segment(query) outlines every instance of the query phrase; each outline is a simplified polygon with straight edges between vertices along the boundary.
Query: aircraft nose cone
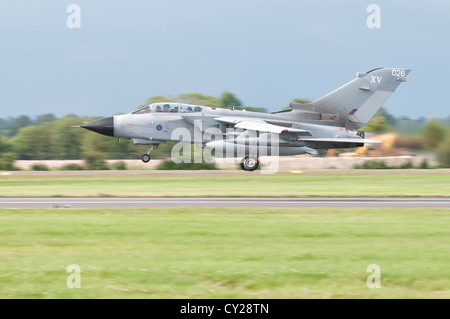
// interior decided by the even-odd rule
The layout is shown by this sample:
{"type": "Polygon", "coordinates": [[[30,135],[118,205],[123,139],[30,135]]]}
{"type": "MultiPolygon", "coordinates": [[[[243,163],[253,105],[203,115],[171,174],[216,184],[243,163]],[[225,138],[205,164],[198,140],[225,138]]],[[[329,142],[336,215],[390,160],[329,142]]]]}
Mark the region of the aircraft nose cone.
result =
{"type": "Polygon", "coordinates": [[[114,136],[114,117],[107,117],[100,119],[86,124],[81,126],[81,127],[106,136],[114,136]]]}

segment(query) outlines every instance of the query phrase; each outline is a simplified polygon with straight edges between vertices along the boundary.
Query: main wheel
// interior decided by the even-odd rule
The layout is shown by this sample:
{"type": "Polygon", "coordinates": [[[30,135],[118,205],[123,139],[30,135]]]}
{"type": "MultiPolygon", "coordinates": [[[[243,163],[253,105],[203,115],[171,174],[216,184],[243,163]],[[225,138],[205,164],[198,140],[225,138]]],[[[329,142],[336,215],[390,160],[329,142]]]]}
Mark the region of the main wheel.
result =
{"type": "Polygon", "coordinates": [[[149,154],[144,154],[142,157],[142,161],[145,163],[148,163],[149,162],[151,158],[149,154]]]}
{"type": "Polygon", "coordinates": [[[246,171],[252,171],[256,170],[259,166],[259,162],[257,158],[253,157],[246,157],[242,160],[241,164],[241,168],[246,171]]]}

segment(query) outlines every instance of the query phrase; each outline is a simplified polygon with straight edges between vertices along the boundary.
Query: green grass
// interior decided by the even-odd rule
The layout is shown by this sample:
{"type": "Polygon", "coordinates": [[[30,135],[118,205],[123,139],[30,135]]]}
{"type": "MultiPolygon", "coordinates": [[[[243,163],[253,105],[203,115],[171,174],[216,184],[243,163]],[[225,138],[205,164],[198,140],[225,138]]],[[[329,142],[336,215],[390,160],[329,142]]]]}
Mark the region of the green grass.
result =
{"type": "Polygon", "coordinates": [[[0,176],[0,196],[43,196],[47,197],[62,196],[184,196],[192,197],[225,196],[237,196],[241,197],[250,196],[298,197],[315,196],[367,196],[371,197],[382,196],[400,197],[405,196],[450,196],[450,174],[446,173],[439,174],[433,173],[414,174],[408,173],[393,174],[380,172],[379,174],[287,174],[263,175],[259,174],[237,175],[185,175],[181,173],[177,175],[142,175],[108,176],[95,175],[89,176],[0,176]]]}
{"type": "Polygon", "coordinates": [[[0,209],[0,298],[450,298],[450,232],[450,209],[205,209],[181,208],[177,209],[132,209],[128,210],[90,209],[85,210],[43,209],[22,210],[0,209]],[[69,289],[66,285],[67,276],[66,267],[74,263],[81,267],[81,289],[69,289]],[[368,289],[366,285],[367,267],[370,263],[381,266],[381,288],[368,289]]]}

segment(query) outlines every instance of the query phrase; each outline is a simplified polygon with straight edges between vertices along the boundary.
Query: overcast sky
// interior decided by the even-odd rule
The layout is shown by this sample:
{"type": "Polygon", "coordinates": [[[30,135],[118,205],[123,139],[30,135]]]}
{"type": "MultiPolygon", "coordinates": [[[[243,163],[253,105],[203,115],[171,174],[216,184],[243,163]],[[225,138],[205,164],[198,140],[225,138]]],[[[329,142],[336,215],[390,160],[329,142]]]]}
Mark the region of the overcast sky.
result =
{"type": "Polygon", "coordinates": [[[59,116],[67,114],[106,116],[133,110],[151,96],[197,92],[218,96],[224,91],[231,91],[248,106],[263,107],[273,112],[283,108],[294,98],[316,99],[353,79],[358,71],[367,71],[377,67],[411,68],[407,83],[403,83],[384,105],[391,114],[412,117],[444,117],[449,115],[448,88],[450,49],[450,1],[372,1],[350,0],[345,1],[255,0],[167,0],[163,1],[135,0],[69,0],[42,0],[38,1],[2,0],[0,4],[0,117],[53,113],[59,116]],[[370,14],[365,10],[373,2],[381,7],[381,28],[368,29],[366,22],[370,14]],[[81,28],[68,29],[66,21],[70,14],[65,11],[72,2],[81,8],[81,28]]]}

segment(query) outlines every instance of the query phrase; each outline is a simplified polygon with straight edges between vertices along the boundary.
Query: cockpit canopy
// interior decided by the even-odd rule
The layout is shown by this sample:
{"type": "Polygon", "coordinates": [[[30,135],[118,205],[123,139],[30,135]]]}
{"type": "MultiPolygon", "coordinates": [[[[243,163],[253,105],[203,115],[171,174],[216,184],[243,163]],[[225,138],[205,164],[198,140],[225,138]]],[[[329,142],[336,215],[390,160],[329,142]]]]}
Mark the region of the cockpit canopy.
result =
{"type": "Polygon", "coordinates": [[[175,103],[154,103],[135,111],[131,114],[135,114],[158,113],[181,113],[200,112],[204,111],[202,106],[175,103]]]}

